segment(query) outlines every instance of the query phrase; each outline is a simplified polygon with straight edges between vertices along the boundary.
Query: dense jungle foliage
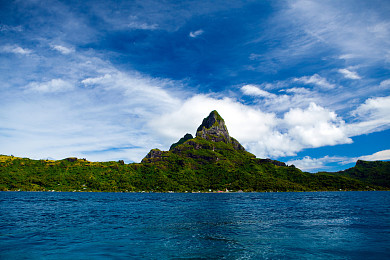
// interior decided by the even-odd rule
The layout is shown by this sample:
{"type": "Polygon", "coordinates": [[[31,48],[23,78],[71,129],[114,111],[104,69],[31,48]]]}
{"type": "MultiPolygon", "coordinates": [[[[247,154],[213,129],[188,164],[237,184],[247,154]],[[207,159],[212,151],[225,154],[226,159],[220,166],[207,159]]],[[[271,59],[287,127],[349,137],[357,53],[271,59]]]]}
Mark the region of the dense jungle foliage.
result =
{"type": "MultiPolygon", "coordinates": [[[[34,160],[9,156],[0,156],[0,190],[45,191],[103,191],[118,192],[143,191],[166,192],[170,191],[181,192],[202,191],[200,192],[219,191],[323,191],[346,190],[390,190],[389,179],[389,162],[380,162],[381,167],[377,167],[378,162],[365,162],[343,172],[337,173],[306,173],[294,167],[280,166],[275,165],[274,161],[257,159],[245,151],[228,150],[224,149],[218,151],[214,145],[214,151],[210,149],[201,149],[197,150],[184,148],[179,152],[164,152],[164,157],[145,160],[141,163],[125,164],[121,161],[117,162],[90,162],[84,159],[70,158],[56,161],[50,160],[34,160]]],[[[215,146],[226,148],[227,145],[221,142],[215,146]]]]}

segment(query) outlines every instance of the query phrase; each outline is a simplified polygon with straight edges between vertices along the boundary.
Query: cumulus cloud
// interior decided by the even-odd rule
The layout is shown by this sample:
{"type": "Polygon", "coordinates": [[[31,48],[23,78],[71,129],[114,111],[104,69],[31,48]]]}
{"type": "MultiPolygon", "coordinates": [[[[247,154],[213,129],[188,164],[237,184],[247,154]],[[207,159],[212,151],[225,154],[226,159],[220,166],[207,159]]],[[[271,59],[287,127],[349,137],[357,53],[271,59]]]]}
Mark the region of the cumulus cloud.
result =
{"type": "Polygon", "coordinates": [[[33,52],[29,49],[20,47],[21,46],[13,45],[4,45],[0,50],[4,53],[10,53],[24,55],[28,55],[32,53],[33,52]]]}
{"type": "Polygon", "coordinates": [[[52,80],[45,82],[33,82],[27,85],[26,88],[29,91],[45,93],[63,92],[72,90],[75,87],[69,82],[65,81],[61,79],[52,79],[52,80]]]}
{"type": "Polygon", "coordinates": [[[288,127],[288,132],[291,137],[306,147],[318,147],[326,145],[334,145],[339,144],[350,143],[353,141],[345,134],[345,122],[340,118],[334,112],[319,106],[312,102],[306,110],[298,108],[296,109],[292,109],[284,115],[284,121],[288,127]]]}
{"type": "Polygon", "coordinates": [[[193,133],[200,124],[203,118],[207,116],[212,110],[217,110],[225,120],[231,135],[243,142],[257,140],[265,134],[268,134],[276,124],[277,120],[274,114],[270,113],[266,113],[244,105],[230,98],[217,99],[207,95],[196,95],[186,100],[170,112],[153,120],[152,124],[160,134],[172,138],[172,140],[176,139],[188,132],[193,133]]]}
{"type": "Polygon", "coordinates": [[[52,48],[52,49],[60,52],[61,53],[66,55],[74,52],[75,51],[74,48],[70,48],[60,45],[54,45],[50,47],[52,48]]]}
{"type": "Polygon", "coordinates": [[[324,89],[332,89],[336,87],[336,85],[328,82],[327,79],[326,79],[322,77],[317,74],[315,74],[311,76],[306,76],[299,78],[295,78],[294,81],[297,81],[302,82],[306,84],[314,84],[314,85],[324,89]]]}
{"type": "Polygon", "coordinates": [[[211,111],[216,109],[226,121],[230,134],[238,140],[250,151],[261,157],[277,157],[294,155],[299,151],[305,148],[314,147],[319,147],[325,145],[332,145],[352,142],[344,133],[344,122],[333,112],[319,106],[313,103],[307,109],[290,109],[282,118],[278,117],[273,113],[261,111],[260,109],[244,105],[230,98],[218,99],[209,96],[201,95],[197,95],[185,101],[173,111],[167,114],[160,116],[153,121],[153,125],[158,133],[163,136],[168,137],[170,141],[174,141],[188,132],[193,133],[204,117],[211,111]]]}
{"type": "Polygon", "coordinates": [[[358,72],[351,71],[347,69],[339,69],[338,72],[344,75],[345,78],[352,79],[361,79],[361,77],[356,73],[358,72]]]}
{"type": "Polygon", "coordinates": [[[201,29],[200,29],[196,31],[191,31],[189,34],[190,37],[192,38],[196,38],[203,34],[205,32],[201,29]]]}

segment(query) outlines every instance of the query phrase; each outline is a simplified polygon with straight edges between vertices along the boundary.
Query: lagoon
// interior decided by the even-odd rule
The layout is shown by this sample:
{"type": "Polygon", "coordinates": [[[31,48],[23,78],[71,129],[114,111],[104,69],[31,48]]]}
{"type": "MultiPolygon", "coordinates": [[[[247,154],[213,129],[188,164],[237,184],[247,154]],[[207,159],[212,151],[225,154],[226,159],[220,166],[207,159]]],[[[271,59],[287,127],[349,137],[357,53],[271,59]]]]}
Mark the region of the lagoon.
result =
{"type": "Polygon", "coordinates": [[[74,193],[26,192],[0,192],[0,259],[178,259],[182,258],[203,259],[352,259],[390,259],[390,192],[382,191],[366,192],[229,193],[96,193],[78,192],[74,193]]]}

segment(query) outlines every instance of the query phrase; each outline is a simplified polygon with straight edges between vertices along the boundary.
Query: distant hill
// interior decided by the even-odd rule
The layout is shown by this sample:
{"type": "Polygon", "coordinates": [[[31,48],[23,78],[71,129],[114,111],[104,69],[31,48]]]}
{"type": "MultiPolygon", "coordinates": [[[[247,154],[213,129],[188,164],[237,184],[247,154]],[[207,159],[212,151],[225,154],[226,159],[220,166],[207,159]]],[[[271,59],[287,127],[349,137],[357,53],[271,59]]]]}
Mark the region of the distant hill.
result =
{"type": "Polygon", "coordinates": [[[158,149],[152,149],[140,163],[126,164],[122,161],[114,162],[90,162],[84,159],[70,158],[58,161],[50,160],[33,160],[8,156],[0,156],[0,190],[18,190],[37,191],[44,190],[67,191],[154,191],[161,192],[174,191],[178,192],[236,191],[306,191],[351,190],[389,190],[390,162],[367,162],[359,161],[355,167],[338,173],[323,173],[311,174],[279,161],[268,159],[260,159],[248,152],[244,148],[237,140],[230,136],[224,121],[217,111],[213,111],[203,121],[196,131],[196,137],[188,133],[176,143],[171,146],[169,151],[162,151],[158,149]]]}
{"type": "Polygon", "coordinates": [[[355,166],[346,170],[334,173],[332,175],[339,176],[343,176],[351,178],[362,181],[379,186],[386,187],[390,189],[390,161],[368,161],[358,160],[355,166]]]}

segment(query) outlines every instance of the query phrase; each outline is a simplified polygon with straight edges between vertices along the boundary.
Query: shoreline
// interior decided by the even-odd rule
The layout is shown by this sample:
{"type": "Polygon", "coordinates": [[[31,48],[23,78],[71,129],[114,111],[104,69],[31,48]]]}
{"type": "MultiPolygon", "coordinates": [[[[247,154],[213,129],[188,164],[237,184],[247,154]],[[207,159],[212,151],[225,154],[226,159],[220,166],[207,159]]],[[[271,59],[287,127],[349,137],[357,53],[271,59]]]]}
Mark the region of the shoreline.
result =
{"type": "Polygon", "coordinates": [[[383,192],[389,192],[390,190],[329,190],[307,191],[239,191],[235,191],[223,192],[219,191],[203,192],[176,192],[170,191],[166,192],[148,191],[36,191],[8,190],[6,191],[0,191],[6,193],[23,193],[21,192],[28,193],[121,193],[144,194],[237,194],[260,193],[305,193],[328,192],[383,192]]]}

